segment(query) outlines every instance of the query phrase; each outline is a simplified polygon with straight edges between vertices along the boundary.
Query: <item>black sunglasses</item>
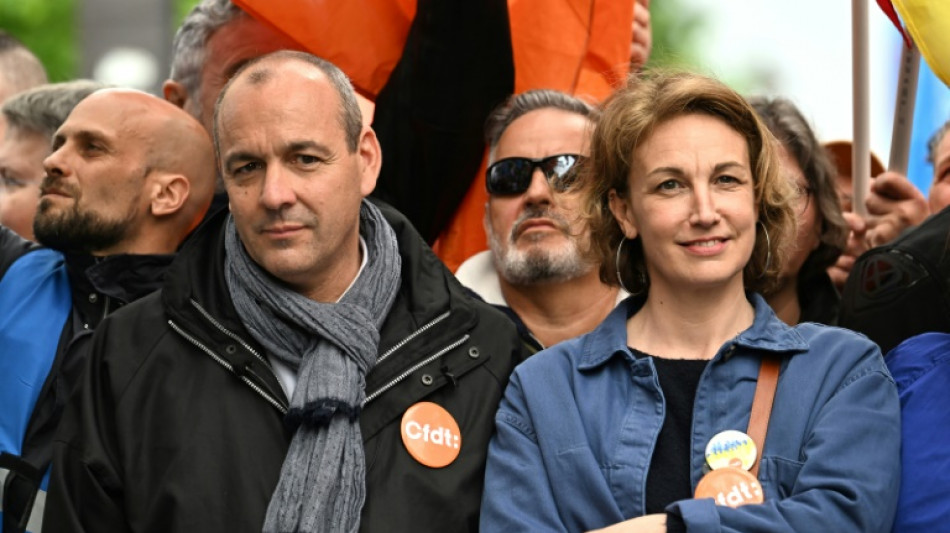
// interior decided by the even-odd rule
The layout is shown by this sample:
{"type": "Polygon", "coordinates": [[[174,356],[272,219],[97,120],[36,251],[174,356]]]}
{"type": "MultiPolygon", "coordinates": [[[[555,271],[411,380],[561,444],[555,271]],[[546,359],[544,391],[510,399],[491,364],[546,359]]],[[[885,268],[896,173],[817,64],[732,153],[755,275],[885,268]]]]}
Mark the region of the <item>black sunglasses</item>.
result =
{"type": "Polygon", "coordinates": [[[585,157],[577,154],[559,154],[543,158],[535,159],[520,157],[513,157],[500,160],[488,167],[486,177],[487,190],[491,194],[508,195],[524,193],[530,186],[534,169],[539,167],[549,184],[555,191],[563,192],[569,189],[576,179],[578,163],[584,161],[585,157]]]}

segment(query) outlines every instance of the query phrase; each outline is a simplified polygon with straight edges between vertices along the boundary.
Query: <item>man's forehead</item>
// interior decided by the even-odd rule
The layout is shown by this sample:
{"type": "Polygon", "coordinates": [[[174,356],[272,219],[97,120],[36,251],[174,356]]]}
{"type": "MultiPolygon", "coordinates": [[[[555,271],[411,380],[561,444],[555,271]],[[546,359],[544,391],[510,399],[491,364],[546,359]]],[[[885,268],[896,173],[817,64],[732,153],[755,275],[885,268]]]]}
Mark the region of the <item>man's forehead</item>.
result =
{"type": "Polygon", "coordinates": [[[55,134],[54,139],[54,145],[71,138],[76,139],[96,140],[110,143],[114,145],[127,144],[161,134],[158,130],[145,126],[153,121],[153,117],[144,116],[140,114],[122,118],[116,115],[110,115],[98,114],[89,110],[81,110],[76,115],[71,115],[55,134]]]}
{"type": "Polygon", "coordinates": [[[587,153],[593,124],[589,118],[573,112],[552,108],[543,108],[526,113],[512,121],[501,135],[496,146],[498,157],[522,156],[527,157],[541,157],[558,153],[587,153]]]}
{"type": "Polygon", "coordinates": [[[94,93],[77,104],[67,118],[63,125],[79,121],[94,124],[107,124],[121,119],[119,117],[147,114],[148,109],[140,103],[133,100],[121,93],[94,93]]]}
{"type": "Polygon", "coordinates": [[[57,131],[55,135],[56,138],[63,138],[79,136],[108,138],[114,136],[115,129],[105,117],[92,113],[86,113],[79,111],[70,115],[57,131]]]}
{"type": "Polygon", "coordinates": [[[341,105],[340,98],[323,72],[315,66],[296,59],[280,58],[256,63],[238,75],[221,99],[219,112],[221,121],[236,114],[243,114],[248,111],[254,112],[261,109],[246,109],[244,102],[252,97],[266,100],[261,104],[269,110],[277,110],[288,112],[296,107],[304,108],[294,112],[312,112],[320,116],[327,112],[338,112],[341,105]]]}

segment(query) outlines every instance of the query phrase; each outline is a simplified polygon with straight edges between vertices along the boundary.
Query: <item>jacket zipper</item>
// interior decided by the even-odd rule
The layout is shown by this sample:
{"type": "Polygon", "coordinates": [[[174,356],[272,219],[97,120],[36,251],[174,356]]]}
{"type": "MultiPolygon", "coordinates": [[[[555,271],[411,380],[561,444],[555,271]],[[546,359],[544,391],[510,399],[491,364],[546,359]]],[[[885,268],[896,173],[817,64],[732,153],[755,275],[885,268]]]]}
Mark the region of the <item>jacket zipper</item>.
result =
{"type": "Polygon", "coordinates": [[[412,340],[450,316],[451,311],[446,311],[446,312],[438,316],[428,323],[424,325],[419,329],[409,335],[377,358],[376,364],[380,363],[412,340]]]}
{"type": "MultiPolygon", "coordinates": [[[[469,333],[465,335],[418,363],[414,365],[366,397],[363,403],[364,406],[378,397],[405,379],[420,368],[462,344],[470,338],[469,333]]],[[[377,365],[384,360],[413,340],[450,316],[451,311],[446,311],[406,337],[377,358],[377,365]]],[[[262,356],[241,338],[223,326],[215,319],[194,300],[190,300],[191,305],[196,308],[200,314],[221,332],[239,343],[269,368],[262,356]]],[[[233,366],[178,326],[169,319],[168,324],[178,333],[229,371],[233,373],[233,366]]],[[[284,415],[288,409],[245,376],[241,376],[242,380],[266,400],[280,410],[284,415]]]]}
{"type": "Polygon", "coordinates": [[[254,348],[241,338],[223,326],[208,312],[196,301],[193,299],[189,301],[196,310],[217,329],[225,335],[239,343],[248,351],[252,354],[268,368],[270,368],[270,366],[262,355],[257,352],[254,348]]]}
{"type": "MultiPolygon", "coordinates": [[[[212,350],[186,332],[173,321],[168,319],[168,325],[180,335],[200,350],[205,353],[224,368],[233,373],[234,369],[232,365],[219,356],[212,350]]],[[[243,375],[239,378],[259,395],[276,408],[283,414],[286,414],[288,409],[280,402],[247,377],[243,375]]],[[[227,329],[222,329],[226,333],[230,333],[227,329]]],[[[231,339],[236,337],[232,334],[230,334],[231,339]]],[[[241,343],[246,346],[246,343],[241,343]]]]}
{"type": "Polygon", "coordinates": [[[469,333],[465,335],[418,363],[414,365],[381,387],[371,394],[367,396],[363,403],[364,407],[371,402],[409,376],[418,369],[426,365],[467,341],[470,337],[469,333]]]}

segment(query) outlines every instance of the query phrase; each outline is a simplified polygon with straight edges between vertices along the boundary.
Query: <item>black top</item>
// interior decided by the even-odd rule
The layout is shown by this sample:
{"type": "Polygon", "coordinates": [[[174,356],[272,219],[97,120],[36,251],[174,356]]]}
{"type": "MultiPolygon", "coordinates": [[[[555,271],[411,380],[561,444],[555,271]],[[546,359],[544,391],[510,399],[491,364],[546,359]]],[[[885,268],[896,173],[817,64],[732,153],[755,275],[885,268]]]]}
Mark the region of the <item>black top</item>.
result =
{"type": "Polygon", "coordinates": [[[799,322],[813,322],[833,326],[838,324],[838,318],[840,303],[840,296],[826,271],[822,270],[808,279],[799,279],[798,294],[801,310],[799,322]]]}
{"type": "MultiPolygon", "coordinates": [[[[690,474],[691,439],[694,401],[700,378],[709,361],[702,360],[667,359],[648,355],[632,349],[636,357],[652,357],[665,403],[665,418],[654,449],[647,477],[646,490],[646,514],[663,513],[669,504],[692,497],[690,474]]],[[[668,532],[685,531],[685,527],[677,517],[668,515],[668,532]],[[678,523],[672,523],[671,518],[678,523]]]]}

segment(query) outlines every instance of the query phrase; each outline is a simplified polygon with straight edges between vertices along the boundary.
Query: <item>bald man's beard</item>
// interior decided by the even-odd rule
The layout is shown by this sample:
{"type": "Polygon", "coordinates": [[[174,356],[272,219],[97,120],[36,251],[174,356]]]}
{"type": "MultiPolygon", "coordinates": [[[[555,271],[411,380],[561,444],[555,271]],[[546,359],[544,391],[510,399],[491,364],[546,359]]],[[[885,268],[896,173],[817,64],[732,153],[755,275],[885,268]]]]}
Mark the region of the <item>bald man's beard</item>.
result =
{"type": "Polygon", "coordinates": [[[135,214],[131,208],[124,216],[116,219],[108,219],[98,213],[80,210],[77,200],[69,209],[55,210],[52,201],[40,200],[34,222],[34,234],[37,241],[45,246],[62,252],[83,253],[91,253],[112,248],[127,238],[135,214]]]}
{"type": "Polygon", "coordinates": [[[516,222],[504,245],[493,228],[489,232],[489,246],[491,250],[495,267],[501,277],[511,284],[525,286],[562,282],[577,278],[590,272],[593,267],[592,263],[586,259],[580,249],[577,237],[569,236],[563,245],[553,249],[542,246],[541,242],[531,242],[526,249],[518,249],[514,240],[514,228],[518,227],[516,222]]]}

